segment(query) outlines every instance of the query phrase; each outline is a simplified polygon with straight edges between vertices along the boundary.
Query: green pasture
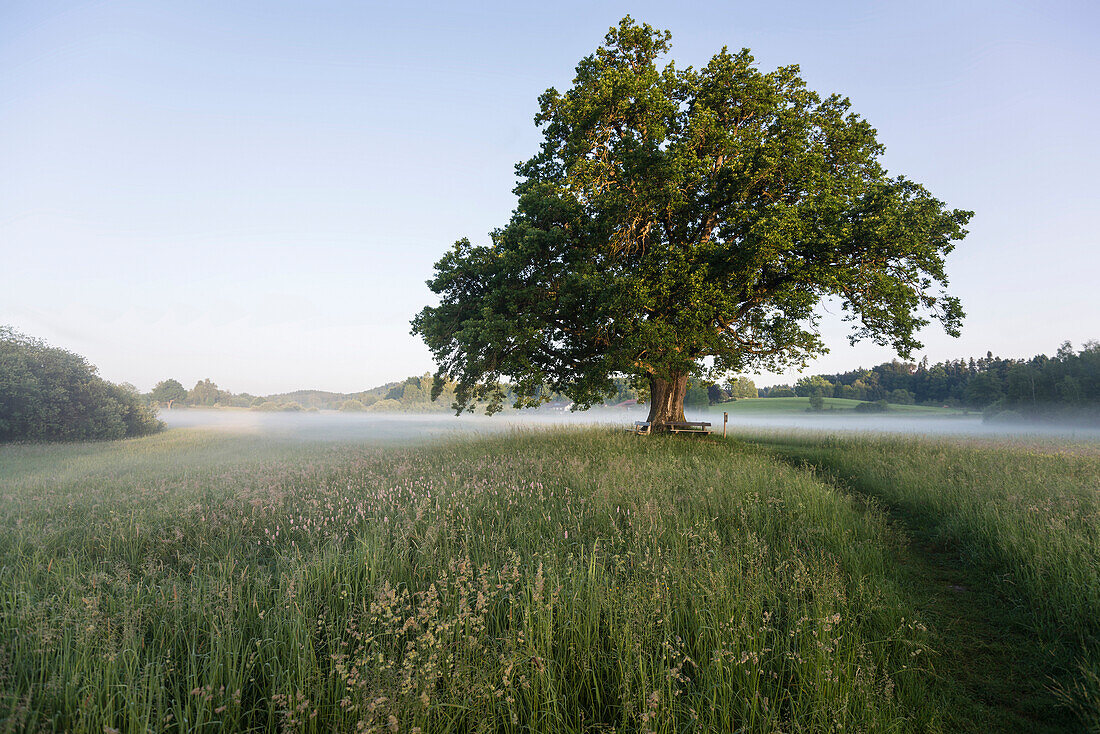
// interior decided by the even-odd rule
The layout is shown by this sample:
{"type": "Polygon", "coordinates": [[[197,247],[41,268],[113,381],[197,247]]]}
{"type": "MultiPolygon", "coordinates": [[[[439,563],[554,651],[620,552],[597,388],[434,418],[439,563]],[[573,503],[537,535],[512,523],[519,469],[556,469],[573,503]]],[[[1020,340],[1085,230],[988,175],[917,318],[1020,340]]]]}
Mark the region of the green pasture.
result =
{"type": "Polygon", "coordinates": [[[178,428],[161,435],[104,444],[0,446],[0,731],[304,731],[451,732],[484,731],[818,732],[1097,731],[1100,726],[1100,536],[1100,452],[1089,446],[768,434],[715,438],[640,437],[604,429],[544,430],[399,447],[337,442],[298,443],[255,435],[178,428]]]}

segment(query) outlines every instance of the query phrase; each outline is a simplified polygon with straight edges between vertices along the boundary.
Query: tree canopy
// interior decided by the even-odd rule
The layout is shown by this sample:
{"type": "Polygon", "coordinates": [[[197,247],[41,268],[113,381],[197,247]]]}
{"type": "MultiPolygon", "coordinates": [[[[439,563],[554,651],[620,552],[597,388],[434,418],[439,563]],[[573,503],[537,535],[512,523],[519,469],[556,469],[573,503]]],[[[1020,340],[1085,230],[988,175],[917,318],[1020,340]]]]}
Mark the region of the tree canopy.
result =
{"type": "Polygon", "coordinates": [[[218,387],[211,379],[207,378],[197,382],[198,383],[188,392],[187,399],[191,405],[202,407],[209,407],[221,402],[224,398],[228,398],[231,394],[221,390],[218,387]]]}
{"type": "Polygon", "coordinates": [[[796,65],[760,72],[748,50],[720,52],[700,69],[657,63],[670,50],[670,34],[626,18],[608,32],[603,46],[579,62],[571,89],[542,93],[536,122],[544,133],[540,151],[518,167],[517,206],[507,225],[491,233],[491,244],[475,245],[463,238],[437,263],[430,285],[440,304],[424,308],[412,323],[436,357],[439,375],[457,381],[455,408],[460,412],[486,400],[489,413],[499,408],[506,378],[519,406],[537,403],[548,387],[584,407],[602,401],[619,375],[649,387],[654,422],[681,420],[688,376],[798,367],[826,350],[819,333],[817,307],[825,299],[835,299],[852,325],[851,341],[869,338],[906,356],[921,346],[916,333],[933,320],[957,336],[963,315],[959,300],[947,294],[944,258],[964,235],[971,212],[949,209],[915,181],[889,175],[879,161],[884,150],[870,124],[851,111],[847,98],[809,91],[796,65]]]}
{"type": "Polygon", "coordinates": [[[179,381],[171,378],[158,382],[150,393],[149,396],[152,401],[165,404],[170,407],[174,402],[182,402],[186,400],[189,394],[187,390],[179,381]]]}

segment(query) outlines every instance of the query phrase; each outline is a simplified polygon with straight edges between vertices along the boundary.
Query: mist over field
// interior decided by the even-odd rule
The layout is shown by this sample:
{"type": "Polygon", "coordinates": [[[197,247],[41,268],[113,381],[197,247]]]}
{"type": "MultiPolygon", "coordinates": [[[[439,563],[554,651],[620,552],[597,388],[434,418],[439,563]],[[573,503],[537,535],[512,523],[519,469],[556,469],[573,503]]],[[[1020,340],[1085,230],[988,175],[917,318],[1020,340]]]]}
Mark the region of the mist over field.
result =
{"type": "Polygon", "coordinates": [[[185,410],[162,411],[158,416],[171,428],[202,428],[307,441],[360,441],[373,443],[410,442],[457,436],[484,436],[516,429],[567,426],[617,425],[626,427],[646,417],[645,410],[537,411],[528,411],[490,416],[471,414],[456,416],[452,413],[412,414],[404,413],[283,412],[275,413],[243,411],[189,409],[185,410]]]}
{"type": "Polygon", "coordinates": [[[948,417],[911,415],[902,416],[880,415],[863,416],[853,415],[834,416],[815,414],[800,416],[778,415],[730,418],[730,427],[742,429],[760,429],[881,434],[898,434],[912,436],[933,436],[1029,438],[1042,437],[1084,440],[1100,440],[1100,428],[1075,425],[1031,421],[1007,423],[985,422],[980,415],[961,415],[948,417]]]}
{"type": "MultiPolygon", "coordinates": [[[[545,410],[510,411],[496,415],[436,413],[430,414],[311,412],[268,412],[194,409],[161,411],[158,417],[171,428],[203,428],[305,441],[360,441],[372,443],[402,443],[461,436],[485,436],[513,430],[571,426],[602,426],[626,429],[647,416],[646,408],[595,408],[587,411],[545,410]]],[[[760,430],[975,437],[1032,438],[1055,438],[1086,441],[1100,441],[1100,428],[1044,422],[985,423],[979,414],[946,416],[913,414],[897,415],[832,415],[808,413],[747,415],[731,413],[728,428],[730,432],[760,430]]],[[[690,410],[685,411],[689,421],[710,421],[712,431],[722,433],[722,412],[713,410],[690,410]]]]}

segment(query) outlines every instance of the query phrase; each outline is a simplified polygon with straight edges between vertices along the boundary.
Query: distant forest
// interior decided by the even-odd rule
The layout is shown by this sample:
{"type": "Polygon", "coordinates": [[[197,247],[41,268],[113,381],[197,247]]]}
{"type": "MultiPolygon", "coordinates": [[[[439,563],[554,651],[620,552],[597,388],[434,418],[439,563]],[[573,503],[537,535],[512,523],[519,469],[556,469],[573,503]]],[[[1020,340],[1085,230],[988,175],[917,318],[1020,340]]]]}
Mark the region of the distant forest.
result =
{"type": "Polygon", "coordinates": [[[782,385],[759,390],[761,397],[820,396],[904,404],[935,405],[980,410],[990,419],[1035,418],[1096,418],[1100,413],[1100,343],[1090,340],[1077,352],[1069,342],[1063,343],[1054,356],[1039,355],[1028,359],[1003,359],[989,353],[983,358],[961,359],[929,364],[926,358],[917,364],[895,361],[844,373],[803,377],[794,386],[782,385]]]}
{"type": "MultiPolygon", "coordinates": [[[[1095,417],[1100,410],[1100,342],[1089,341],[1077,352],[1067,341],[1052,358],[1042,354],[1028,359],[1003,359],[989,353],[983,358],[959,359],[930,364],[926,358],[918,363],[895,361],[843,373],[805,376],[792,385],[757,388],[751,379],[743,376],[715,384],[696,379],[691,382],[685,403],[697,407],[756,397],[835,397],[875,403],[942,406],[981,411],[989,418],[1095,417]]],[[[454,395],[454,384],[446,384],[437,402],[430,399],[434,377],[428,373],[352,394],[305,390],[259,397],[248,393],[232,394],[206,378],[189,390],[176,380],[164,380],[145,399],[162,406],[233,407],[275,411],[414,412],[444,412],[450,410],[454,395]]],[[[646,401],[646,394],[623,379],[615,382],[615,391],[604,401],[606,406],[627,405],[646,401]]],[[[550,408],[568,408],[570,403],[563,396],[547,393],[550,408]]]]}

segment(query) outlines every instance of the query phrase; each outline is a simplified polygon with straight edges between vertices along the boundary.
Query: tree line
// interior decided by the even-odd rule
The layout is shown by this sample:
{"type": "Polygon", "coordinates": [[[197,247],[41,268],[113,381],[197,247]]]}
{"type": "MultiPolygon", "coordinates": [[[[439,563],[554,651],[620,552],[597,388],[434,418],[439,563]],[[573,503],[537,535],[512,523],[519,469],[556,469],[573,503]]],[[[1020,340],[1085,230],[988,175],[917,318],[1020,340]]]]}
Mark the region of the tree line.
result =
{"type": "Polygon", "coordinates": [[[918,363],[896,361],[842,373],[805,376],[792,385],[779,385],[759,390],[760,397],[831,397],[902,404],[936,405],[981,410],[990,418],[1095,417],[1100,411],[1100,342],[1088,341],[1078,351],[1068,342],[1063,343],[1052,358],[1042,354],[1026,359],[997,358],[990,351],[982,358],[956,359],[930,364],[926,358],[918,363]]]}
{"type": "MultiPolygon", "coordinates": [[[[437,378],[429,372],[359,392],[344,393],[316,390],[302,390],[265,396],[257,396],[247,392],[235,393],[221,388],[208,378],[199,381],[189,390],[179,381],[171,378],[160,381],[144,398],[151,406],[167,409],[190,408],[246,408],[262,411],[309,412],[332,410],[349,413],[360,412],[378,412],[425,413],[450,411],[456,398],[454,381],[443,380],[437,395],[432,397],[437,378]]],[[[605,400],[604,405],[617,405],[644,400],[644,390],[640,393],[625,379],[615,380],[615,389],[605,400]]],[[[690,398],[693,404],[707,404],[709,391],[716,387],[693,382],[690,398]]],[[[546,389],[543,394],[544,402],[554,407],[568,407],[572,404],[563,396],[546,389]]],[[[502,384],[501,388],[507,395],[512,391],[511,386],[502,384]]]]}
{"type": "Polygon", "coordinates": [[[434,378],[428,373],[421,376],[411,376],[402,381],[388,383],[368,390],[349,393],[341,393],[317,390],[302,390],[265,396],[257,396],[247,392],[235,393],[221,388],[209,378],[198,381],[190,390],[179,381],[171,378],[160,381],[145,397],[149,404],[166,409],[189,407],[246,408],[261,411],[312,412],[323,410],[337,410],[343,412],[440,412],[448,410],[454,398],[453,384],[443,386],[439,401],[431,400],[434,378]]]}
{"type": "MultiPolygon", "coordinates": [[[[225,391],[207,377],[188,389],[176,379],[164,379],[144,395],[128,384],[115,384],[101,378],[85,358],[0,325],[0,442],[19,440],[73,440],[112,439],[144,435],[164,428],[154,415],[158,408],[195,407],[234,407],[264,411],[435,412],[451,411],[456,401],[456,383],[446,380],[440,385],[430,373],[352,393],[305,390],[266,396],[225,391]]],[[[1088,341],[1078,350],[1066,341],[1051,358],[1041,354],[1028,359],[1005,359],[987,353],[985,357],[949,360],[932,364],[926,358],[917,363],[894,361],[841,373],[804,376],[794,384],[759,388],[745,375],[714,383],[692,377],[687,386],[684,404],[698,407],[754,397],[806,397],[820,405],[824,398],[845,398],[860,401],[869,409],[892,404],[938,405],[983,411],[988,418],[1078,418],[1094,420],[1100,417],[1100,342],[1088,341]]],[[[622,376],[614,378],[602,405],[619,406],[648,403],[648,386],[622,376]]],[[[572,408],[569,398],[546,387],[539,397],[553,408],[572,408]]],[[[500,388],[509,398],[513,387],[504,383],[500,388]]]]}
{"type": "MultiPolygon", "coordinates": [[[[1078,351],[1066,341],[1052,357],[1038,355],[1028,359],[1000,358],[988,352],[985,357],[956,359],[930,364],[927,357],[919,362],[893,361],[841,373],[808,375],[794,383],[758,388],[748,376],[735,376],[717,382],[691,377],[685,392],[684,405],[699,407],[749,398],[801,397],[814,398],[843,398],[874,404],[931,405],[984,411],[988,416],[1061,417],[1077,414],[1087,415],[1100,411],[1100,342],[1088,341],[1078,351]]],[[[230,407],[292,411],[337,410],[345,412],[445,412],[455,403],[456,383],[444,380],[436,400],[431,397],[437,378],[427,373],[352,394],[307,389],[263,397],[222,390],[209,379],[200,380],[190,391],[175,379],[164,380],[145,396],[150,403],[164,407],[230,407]]],[[[649,402],[648,386],[622,376],[615,378],[601,405],[618,406],[649,402]]],[[[568,397],[546,386],[535,398],[558,408],[572,407],[568,397]]],[[[500,387],[507,405],[513,398],[514,387],[504,382],[500,387]]]]}

